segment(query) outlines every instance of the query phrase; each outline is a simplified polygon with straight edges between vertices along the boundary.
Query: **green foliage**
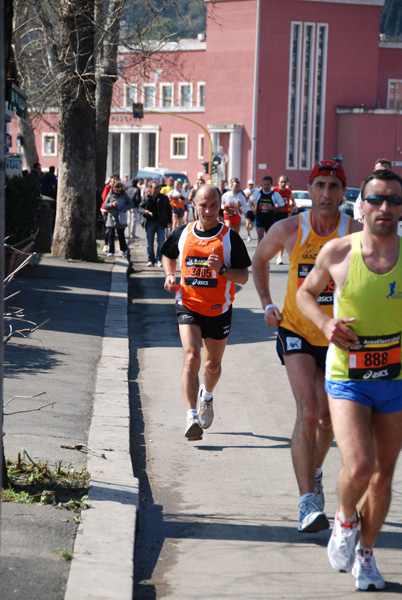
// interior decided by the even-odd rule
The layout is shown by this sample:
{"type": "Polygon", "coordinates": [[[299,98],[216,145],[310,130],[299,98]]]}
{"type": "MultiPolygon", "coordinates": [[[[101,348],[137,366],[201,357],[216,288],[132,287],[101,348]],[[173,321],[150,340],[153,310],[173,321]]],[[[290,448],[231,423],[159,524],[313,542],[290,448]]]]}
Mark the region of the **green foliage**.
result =
{"type": "Polygon", "coordinates": [[[138,36],[144,39],[160,39],[168,37],[173,40],[185,38],[193,38],[206,29],[206,8],[204,0],[156,0],[152,3],[147,0],[127,0],[123,12],[123,18],[127,23],[127,31],[124,37],[128,37],[135,29],[138,36]]]}
{"type": "Polygon", "coordinates": [[[36,231],[36,218],[39,205],[40,193],[40,184],[29,178],[14,177],[10,179],[6,177],[5,212],[5,233],[6,237],[11,236],[7,240],[7,244],[14,245],[30,237],[36,231]]]}
{"type": "Polygon", "coordinates": [[[29,504],[48,504],[77,513],[89,507],[87,493],[89,486],[90,475],[86,470],[77,471],[71,462],[62,469],[62,461],[58,463],[56,470],[50,470],[47,463],[36,462],[31,459],[26,451],[24,451],[24,458],[28,458],[29,462],[22,460],[19,453],[17,461],[7,461],[8,476],[11,483],[10,488],[2,490],[1,501],[29,504]]]}
{"type": "Polygon", "coordinates": [[[73,551],[66,549],[60,549],[56,551],[62,559],[66,561],[71,561],[73,557],[73,551]]]}
{"type": "Polygon", "coordinates": [[[386,0],[381,12],[380,32],[390,36],[402,36],[402,0],[386,0]]]}

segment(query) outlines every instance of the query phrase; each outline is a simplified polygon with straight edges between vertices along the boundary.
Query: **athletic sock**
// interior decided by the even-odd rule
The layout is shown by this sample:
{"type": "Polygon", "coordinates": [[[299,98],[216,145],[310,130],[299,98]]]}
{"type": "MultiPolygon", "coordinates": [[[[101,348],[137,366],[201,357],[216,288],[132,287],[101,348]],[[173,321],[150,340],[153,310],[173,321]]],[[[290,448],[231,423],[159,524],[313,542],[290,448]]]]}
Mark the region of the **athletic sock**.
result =
{"type": "Polygon", "coordinates": [[[208,402],[212,400],[213,398],[213,392],[207,392],[204,386],[202,393],[202,399],[203,401],[208,402]]]}
{"type": "Polygon", "coordinates": [[[300,504],[306,501],[311,500],[315,500],[316,498],[314,493],[307,493],[300,496],[300,504]]]}
{"type": "Polygon", "coordinates": [[[322,477],[323,471],[322,473],[322,468],[320,467],[316,469],[315,479],[316,477],[316,479],[322,477]]]}
{"type": "Polygon", "coordinates": [[[197,416],[198,412],[197,409],[189,409],[187,412],[187,417],[190,418],[196,416],[197,416]]]}
{"type": "Polygon", "coordinates": [[[360,544],[360,541],[359,541],[356,547],[356,552],[361,550],[361,554],[371,554],[373,550],[373,548],[365,547],[360,544]]]}
{"type": "Polygon", "coordinates": [[[345,515],[341,509],[339,509],[338,516],[341,522],[346,523],[354,523],[358,521],[358,518],[356,512],[351,516],[349,516],[345,515]]]}

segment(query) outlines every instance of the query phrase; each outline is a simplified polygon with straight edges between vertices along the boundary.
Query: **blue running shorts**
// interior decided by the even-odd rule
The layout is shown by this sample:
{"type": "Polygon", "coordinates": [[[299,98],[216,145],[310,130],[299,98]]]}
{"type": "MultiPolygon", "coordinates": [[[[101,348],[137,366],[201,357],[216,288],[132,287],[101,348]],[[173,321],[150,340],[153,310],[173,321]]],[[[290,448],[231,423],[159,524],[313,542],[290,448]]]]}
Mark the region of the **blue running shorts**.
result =
{"type": "Polygon", "coordinates": [[[332,381],[325,379],[325,391],[332,397],[336,399],[343,399],[357,402],[369,407],[373,412],[380,413],[390,413],[402,410],[402,380],[366,381],[332,381]]]}

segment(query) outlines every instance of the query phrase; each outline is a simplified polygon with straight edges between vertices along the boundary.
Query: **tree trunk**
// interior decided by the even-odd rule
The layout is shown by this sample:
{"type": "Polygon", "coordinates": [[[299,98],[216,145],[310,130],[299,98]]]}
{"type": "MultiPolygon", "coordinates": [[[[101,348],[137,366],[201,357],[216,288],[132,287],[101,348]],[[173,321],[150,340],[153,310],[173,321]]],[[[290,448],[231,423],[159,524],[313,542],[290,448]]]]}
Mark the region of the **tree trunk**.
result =
{"type": "Polygon", "coordinates": [[[64,254],[67,258],[91,261],[97,261],[96,240],[96,197],[95,174],[95,92],[94,69],[94,0],[76,0],[73,4],[67,0],[60,0],[60,24],[61,72],[59,78],[59,151],[60,155],[56,219],[52,255],[64,254]]]}
{"type": "Polygon", "coordinates": [[[30,119],[29,114],[27,114],[25,119],[17,117],[18,128],[19,132],[23,139],[22,152],[23,150],[24,164],[25,168],[30,171],[32,168],[34,163],[39,162],[38,155],[35,142],[35,137],[30,119]]]}
{"type": "Polygon", "coordinates": [[[123,2],[119,0],[112,0],[107,7],[106,27],[102,26],[105,21],[103,9],[105,5],[99,4],[96,10],[96,22],[98,30],[102,32],[99,41],[99,52],[96,63],[96,137],[97,141],[96,152],[96,188],[101,192],[105,184],[107,163],[109,122],[113,89],[113,85],[117,78],[117,67],[116,62],[119,37],[119,24],[123,2]]]}
{"type": "Polygon", "coordinates": [[[106,176],[111,174],[106,174],[107,165],[108,143],[109,122],[112,96],[114,79],[103,74],[97,76],[96,97],[96,137],[98,142],[96,148],[96,187],[101,193],[105,184],[106,176]]]}

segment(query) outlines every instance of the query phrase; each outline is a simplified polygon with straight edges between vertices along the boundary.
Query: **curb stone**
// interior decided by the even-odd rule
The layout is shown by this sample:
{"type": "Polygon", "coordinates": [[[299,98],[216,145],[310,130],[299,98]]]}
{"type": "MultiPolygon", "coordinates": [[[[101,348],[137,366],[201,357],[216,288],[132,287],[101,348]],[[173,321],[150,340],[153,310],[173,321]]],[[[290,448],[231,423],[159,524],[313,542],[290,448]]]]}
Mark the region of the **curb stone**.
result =
{"type": "Polygon", "coordinates": [[[127,261],[118,258],[113,269],[107,309],[101,355],[97,371],[93,412],[87,445],[104,453],[107,460],[89,454],[87,468],[92,477],[88,495],[89,509],[81,512],[82,521],[77,533],[66,592],[64,600],[131,600],[133,595],[134,555],[135,532],[138,507],[138,479],[134,477],[130,457],[129,434],[129,406],[128,383],[129,351],[127,313],[127,261]]]}

